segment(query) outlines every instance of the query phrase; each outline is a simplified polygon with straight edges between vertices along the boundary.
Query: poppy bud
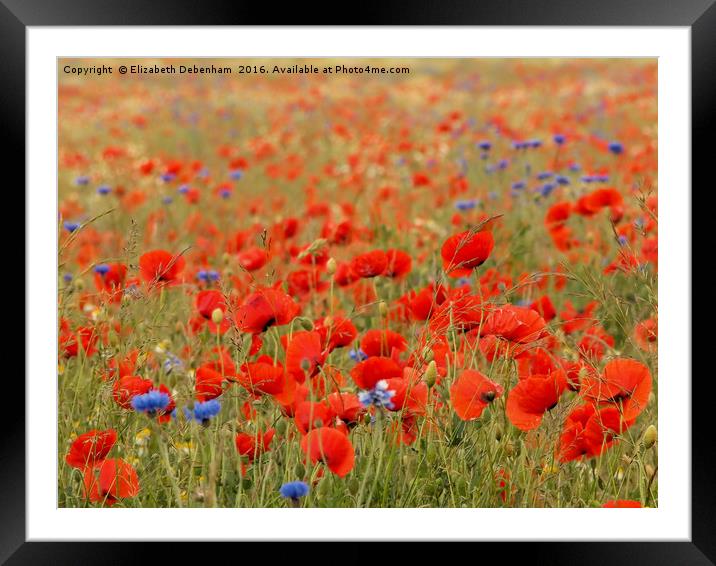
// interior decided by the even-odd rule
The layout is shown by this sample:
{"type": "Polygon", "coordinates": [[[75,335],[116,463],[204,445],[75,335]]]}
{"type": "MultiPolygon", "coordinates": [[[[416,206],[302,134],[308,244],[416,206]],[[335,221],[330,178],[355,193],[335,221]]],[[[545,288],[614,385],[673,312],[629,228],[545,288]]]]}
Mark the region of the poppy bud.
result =
{"type": "Polygon", "coordinates": [[[320,428],[323,426],[323,422],[322,419],[318,418],[314,420],[314,424],[313,422],[315,428],[320,428]]]}
{"type": "Polygon", "coordinates": [[[305,477],[306,471],[304,466],[300,463],[299,463],[295,466],[294,471],[294,473],[296,477],[301,478],[305,477]]]}
{"type": "Polygon", "coordinates": [[[495,430],[495,437],[497,441],[500,441],[503,435],[503,431],[502,431],[501,427],[497,426],[495,430]]]}
{"type": "Polygon", "coordinates": [[[645,467],[645,471],[648,479],[651,481],[655,475],[656,471],[653,466],[649,465],[651,464],[646,464],[645,467]]]}
{"type": "Polygon", "coordinates": [[[212,311],[211,316],[212,322],[217,325],[221,324],[223,320],[224,316],[223,312],[220,308],[216,308],[212,311]]]}
{"type": "Polygon", "coordinates": [[[222,257],[222,260],[225,266],[229,264],[231,260],[231,256],[230,254],[225,252],[222,257]]]}
{"type": "Polygon", "coordinates": [[[366,413],[364,417],[364,421],[366,425],[369,425],[371,422],[371,417],[370,413],[366,413]]]}
{"type": "Polygon", "coordinates": [[[387,317],[388,313],[388,308],[387,304],[383,301],[380,301],[378,305],[379,307],[379,312],[382,317],[387,317]]]}
{"type": "Polygon", "coordinates": [[[657,441],[657,428],[653,425],[649,425],[646,430],[643,437],[644,447],[647,449],[651,448],[657,441]]]}
{"type": "Polygon", "coordinates": [[[74,286],[77,291],[82,291],[85,287],[84,280],[78,278],[74,280],[74,286]]]}
{"type": "Polygon", "coordinates": [[[300,365],[301,369],[304,373],[308,372],[311,367],[311,362],[307,358],[303,358],[301,361],[300,365]]]}
{"type": "Polygon", "coordinates": [[[351,478],[351,479],[348,483],[348,487],[349,491],[352,495],[356,495],[360,487],[360,482],[355,478],[351,478]]]}
{"type": "Polygon", "coordinates": [[[429,364],[426,371],[424,376],[424,380],[430,389],[433,387],[436,381],[437,377],[437,372],[436,363],[433,359],[429,364]]]}
{"type": "Polygon", "coordinates": [[[334,275],[336,272],[337,268],[337,264],[336,260],[332,257],[331,257],[327,260],[326,265],[326,270],[329,275],[334,275]]]}

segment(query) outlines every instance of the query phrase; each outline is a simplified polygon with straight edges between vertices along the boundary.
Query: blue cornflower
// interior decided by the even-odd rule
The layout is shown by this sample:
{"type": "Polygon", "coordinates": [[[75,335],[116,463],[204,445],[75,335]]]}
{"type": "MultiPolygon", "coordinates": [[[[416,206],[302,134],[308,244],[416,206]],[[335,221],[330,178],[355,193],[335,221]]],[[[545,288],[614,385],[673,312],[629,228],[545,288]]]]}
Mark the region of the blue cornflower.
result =
{"type": "Polygon", "coordinates": [[[553,173],[549,171],[545,171],[538,174],[537,177],[538,180],[545,180],[550,178],[553,177],[553,173]]]}
{"type": "Polygon", "coordinates": [[[209,171],[207,168],[203,168],[197,173],[196,177],[199,178],[204,178],[208,177],[209,173],[209,171]]]}
{"type": "Polygon", "coordinates": [[[229,174],[231,179],[236,180],[240,180],[243,176],[244,174],[242,170],[238,169],[234,170],[231,170],[229,174]]]}
{"type": "Polygon", "coordinates": [[[538,140],[534,139],[536,140],[531,140],[525,143],[531,148],[536,148],[541,147],[542,143],[542,141],[540,140],[538,140]]]}
{"type": "Polygon", "coordinates": [[[555,186],[555,185],[551,183],[547,183],[540,187],[539,191],[542,196],[547,196],[554,190],[555,186]]]}
{"type": "Polygon", "coordinates": [[[101,195],[105,195],[109,194],[112,190],[111,187],[107,186],[101,186],[97,188],[97,193],[101,195]]]}
{"type": "Polygon", "coordinates": [[[220,403],[216,398],[205,402],[195,402],[193,409],[184,408],[184,413],[187,419],[191,420],[195,420],[203,425],[208,425],[211,418],[219,414],[221,407],[220,403]]]}
{"type": "Polygon", "coordinates": [[[390,409],[394,408],[391,398],[397,393],[393,390],[388,390],[388,384],[386,380],[381,380],[376,383],[373,389],[360,391],[358,395],[359,400],[364,407],[374,405],[377,407],[384,407],[390,409]]]}
{"type": "Polygon", "coordinates": [[[222,198],[227,199],[231,196],[231,191],[227,189],[222,189],[219,194],[222,198]]]}
{"type": "Polygon", "coordinates": [[[554,142],[558,145],[562,145],[566,141],[566,137],[564,135],[560,134],[555,134],[553,138],[554,142]]]}
{"type": "Polygon", "coordinates": [[[145,394],[139,395],[132,397],[131,404],[135,411],[145,413],[151,416],[167,407],[170,403],[170,397],[167,393],[154,389],[145,394]]]}
{"type": "Polygon", "coordinates": [[[618,237],[618,241],[619,245],[623,246],[627,244],[628,242],[627,236],[621,235],[618,237]]]}
{"type": "Polygon", "coordinates": [[[608,147],[610,152],[611,152],[616,155],[623,153],[624,149],[623,145],[619,142],[613,141],[614,142],[610,142],[608,147]]]}
{"type": "Polygon", "coordinates": [[[455,208],[462,211],[472,210],[477,204],[477,199],[469,199],[467,200],[459,200],[455,202],[455,208]]]}
{"type": "Polygon", "coordinates": [[[63,276],[63,280],[68,283],[71,281],[72,281],[73,277],[71,273],[65,273],[63,276]]]}
{"type": "Polygon", "coordinates": [[[69,232],[73,232],[79,228],[81,224],[67,221],[63,223],[63,227],[69,232]]]}
{"type": "Polygon", "coordinates": [[[522,149],[526,149],[528,146],[527,142],[519,141],[513,141],[512,144],[513,149],[518,149],[516,150],[522,149]]]}
{"type": "Polygon", "coordinates": [[[217,281],[220,279],[220,275],[217,271],[213,270],[208,270],[207,275],[208,280],[213,281],[217,281]]]}
{"type": "Polygon", "coordinates": [[[95,274],[96,273],[102,276],[103,276],[110,271],[110,266],[106,264],[99,264],[94,267],[95,274]]]}
{"type": "Polygon", "coordinates": [[[502,160],[498,162],[497,167],[498,169],[503,170],[507,168],[509,164],[509,161],[505,159],[502,159],[502,160]]]}
{"type": "Polygon", "coordinates": [[[570,181],[568,177],[560,175],[555,176],[555,180],[558,184],[563,185],[569,185],[570,181]]]}
{"type": "Polygon", "coordinates": [[[173,201],[172,197],[168,196],[167,196],[162,199],[162,203],[166,205],[168,205],[172,203],[173,201]]]}
{"type": "Polygon", "coordinates": [[[180,194],[186,194],[189,190],[189,186],[185,184],[183,185],[182,185],[177,189],[180,194]]]}
{"type": "Polygon", "coordinates": [[[471,282],[470,278],[464,277],[460,277],[462,278],[458,278],[456,282],[456,286],[459,287],[470,286],[471,282]]]}
{"type": "Polygon", "coordinates": [[[477,144],[480,149],[484,151],[488,151],[491,149],[492,145],[490,141],[485,140],[483,141],[482,141],[477,144]]]}
{"type": "Polygon", "coordinates": [[[203,281],[208,281],[208,274],[206,270],[200,270],[197,274],[197,279],[203,281]]]}
{"type": "Polygon", "coordinates": [[[526,185],[524,181],[516,181],[511,185],[512,190],[517,191],[522,190],[524,189],[526,185]]]}
{"type": "Polygon", "coordinates": [[[305,497],[309,492],[309,487],[304,481],[293,481],[284,484],[280,487],[279,492],[282,497],[291,499],[295,501],[302,497],[305,497]]]}
{"type": "Polygon", "coordinates": [[[80,186],[88,185],[90,180],[88,176],[80,176],[76,178],[75,183],[80,186]]]}
{"type": "Polygon", "coordinates": [[[184,365],[181,359],[177,356],[171,352],[167,352],[167,357],[163,363],[163,369],[167,374],[171,373],[175,369],[182,369],[184,365]]]}
{"type": "Polygon", "coordinates": [[[163,173],[160,177],[162,181],[166,182],[170,182],[176,178],[176,175],[173,173],[163,173]]]}
{"type": "Polygon", "coordinates": [[[581,170],[581,166],[575,163],[573,163],[569,165],[569,168],[571,172],[578,172],[581,170]]]}
{"type": "Polygon", "coordinates": [[[609,176],[605,175],[594,175],[593,177],[593,181],[596,182],[608,182],[609,180],[609,176]]]}
{"type": "Polygon", "coordinates": [[[582,176],[581,179],[583,182],[588,183],[594,182],[595,178],[594,176],[590,175],[584,175],[586,176],[582,176]]]}
{"type": "Polygon", "coordinates": [[[352,360],[356,362],[360,362],[365,360],[369,357],[368,356],[363,350],[359,348],[358,350],[353,350],[353,349],[349,351],[349,356],[352,360]]]}

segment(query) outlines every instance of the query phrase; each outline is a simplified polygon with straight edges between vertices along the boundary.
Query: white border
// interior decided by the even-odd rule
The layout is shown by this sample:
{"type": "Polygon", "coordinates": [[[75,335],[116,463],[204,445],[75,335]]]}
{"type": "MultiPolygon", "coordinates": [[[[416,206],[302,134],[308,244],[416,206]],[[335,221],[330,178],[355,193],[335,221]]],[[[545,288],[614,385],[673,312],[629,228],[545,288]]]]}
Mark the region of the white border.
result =
{"type": "Polygon", "coordinates": [[[27,251],[28,312],[27,341],[27,540],[75,540],[158,539],[166,540],[309,539],[590,540],[690,540],[691,458],[690,245],[690,28],[492,28],[472,27],[388,28],[178,28],[158,27],[46,28],[30,27],[27,31],[27,251]],[[339,509],[213,509],[57,509],[56,474],[55,336],[56,290],[48,282],[56,280],[56,85],[58,56],[110,57],[173,56],[333,56],[517,57],[527,56],[659,57],[659,102],[660,268],[659,283],[660,369],[659,444],[660,455],[659,508],[640,510],[600,509],[339,509]]]}

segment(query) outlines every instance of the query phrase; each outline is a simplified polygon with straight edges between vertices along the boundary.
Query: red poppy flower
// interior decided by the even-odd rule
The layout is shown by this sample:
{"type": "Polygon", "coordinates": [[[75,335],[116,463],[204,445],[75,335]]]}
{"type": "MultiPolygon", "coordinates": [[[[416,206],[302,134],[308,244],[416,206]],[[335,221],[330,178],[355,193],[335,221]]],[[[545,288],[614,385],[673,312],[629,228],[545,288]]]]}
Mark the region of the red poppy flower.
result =
{"type": "Polygon", "coordinates": [[[559,370],[545,375],[534,375],[520,381],[509,393],[506,408],[506,414],[513,425],[523,431],[531,430],[539,426],[545,412],[555,407],[566,386],[566,377],[563,371],[559,370]]]}
{"type": "Polygon", "coordinates": [[[210,364],[205,364],[197,368],[195,375],[195,392],[197,401],[204,402],[219,397],[223,392],[223,388],[224,378],[220,372],[214,370],[210,364]]]}
{"type": "Polygon", "coordinates": [[[61,331],[59,335],[60,348],[66,358],[74,357],[78,355],[80,347],[86,356],[90,357],[97,352],[97,343],[99,336],[95,327],[84,326],[77,328],[73,333],[69,330],[61,331]]]}
{"type": "Polygon", "coordinates": [[[301,434],[306,434],[309,430],[332,425],[334,416],[333,412],[330,406],[322,402],[301,401],[296,403],[294,413],[294,421],[301,434]]]}
{"type": "Polygon", "coordinates": [[[353,271],[350,263],[342,263],[338,264],[334,278],[335,283],[340,287],[346,287],[361,278],[355,273],[353,271]]]}
{"type": "Polygon", "coordinates": [[[287,324],[299,313],[300,308],[288,294],[276,289],[264,289],[248,296],[237,310],[236,317],[236,323],[242,331],[254,334],[258,334],[275,325],[279,326],[287,324]]]}
{"type": "Polygon", "coordinates": [[[317,320],[314,326],[315,330],[320,334],[322,343],[327,350],[331,351],[337,348],[347,347],[354,341],[357,336],[357,329],[350,319],[338,316],[329,319],[323,318],[317,320]]]}
{"type": "Polygon", "coordinates": [[[394,393],[390,400],[392,406],[391,411],[400,411],[406,408],[406,413],[414,415],[423,415],[427,413],[428,393],[429,393],[427,384],[421,380],[408,379],[404,377],[399,378],[391,378],[386,380],[388,387],[387,391],[393,391],[394,393]]]}
{"type": "Polygon", "coordinates": [[[254,394],[259,393],[263,393],[271,395],[277,395],[283,391],[285,383],[285,372],[283,367],[279,362],[274,366],[273,359],[269,356],[262,356],[255,362],[246,364],[241,368],[243,373],[237,374],[236,379],[245,389],[254,394]]]}
{"type": "Polygon", "coordinates": [[[587,330],[578,344],[579,353],[586,359],[590,358],[600,360],[605,354],[608,348],[614,347],[615,343],[615,339],[610,335],[599,325],[595,325],[587,330]]]}
{"type": "Polygon", "coordinates": [[[257,433],[249,433],[241,432],[236,434],[235,441],[236,449],[240,455],[247,456],[250,462],[263,453],[270,450],[270,445],[275,434],[275,429],[271,428],[264,433],[257,431],[257,433]]]}
{"type": "Polygon", "coordinates": [[[401,250],[394,249],[390,249],[386,251],[388,263],[383,275],[394,278],[401,277],[410,272],[412,265],[412,259],[410,255],[401,250]]]}
{"type": "Polygon", "coordinates": [[[92,466],[96,463],[106,458],[117,439],[117,434],[115,430],[111,429],[100,431],[94,429],[77,437],[73,443],[65,459],[68,464],[74,468],[82,469],[88,466],[92,466]]]}
{"type": "Polygon", "coordinates": [[[447,299],[447,290],[441,285],[436,286],[431,284],[417,292],[411,291],[401,299],[401,302],[407,306],[410,315],[413,320],[422,321],[427,320],[436,309],[440,305],[447,299]]]}
{"type": "Polygon", "coordinates": [[[546,334],[546,322],[538,313],[530,308],[508,305],[493,309],[488,315],[480,330],[480,335],[494,335],[513,342],[524,344],[538,340],[546,334]]]}
{"type": "Polygon", "coordinates": [[[353,446],[347,436],[338,430],[331,428],[322,427],[310,431],[301,441],[301,447],[312,463],[323,462],[332,472],[340,477],[344,477],[353,469],[355,456],[353,446]]]}
{"type": "Polygon", "coordinates": [[[388,257],[384,251],[380,250],[374,250],[354,257],[350,264],[351,271],[357,276],[361,278],[371,278],[383,274],[388,266],[388,257]]]}
{"type": "Polygon", "coordinates": [[[641,508],[643,507],[640,502],[632,500],[611,500],[606,502],[601,506],[604,508],[641,508]]]}
{"type": "Polygon", "coordinates": [[[570,202],[562,202],[554,204],[550,207],[545,218],[545,224],[549,230],[553,230],[557,228],[561,228],[569,218],[572,210],[572,206],[570,202]]]}
{"type": "Polygon", "coordinates": [[[360,402],[358,396],[353,393],[347,393],[335,392],[328,395],[327,400],[332,410],[338,418],[347,423],[354,423],[358,421],[360,417],[366,410],[360,402]]]}
{"type": "Polygon", "coordinates": [[[135,497],[139,492],[140,488],[138,476],[134,468],[128,463],[121,459],[105,459],[84,470],[83,481],[85,496],[92,502],[101,502],[111,506],[120,499],[135,497]]]}
{"type": "Polygon", "coordinates": [[[102,272],[95,271],[94,278],[95,287],[99,291],[104,292],[109,294],[111,300],[116,301],[121,299],[122,295],[122,289],[127,273],[127,266],[121,263],[109,263],[104,265],[107,269],[102,272]]]}
{"type": "Polygon", "coordinates": [[[619,358],[613,360],[606,364],[601,376],[589,374],[582,380],[581,395],[601,403],[611,403],[621,407],[624,420],[631,420],[637,417],[647,406],[652,387],[652,379],[649,369],[643,364],[633,359],[619,358]]]}
{"type": "Polygon", "coordinates": [[[651,318],[636,324],[634,331],[634,339],[637,345],[643,350],[649,352],[655,352],[656,350],[658,338],[658,323],[656,318],[651,318]]]}
{"type": "Polygon", "coordinates": [[[366,332],[361,341],[360,346],[364,353],[370,357],[379,356],[391,356],[394,350],[401,353],[407,349],[407,341],[402,335],[390,330],[381,330],[373,329],[366,332]]]}
{"type": "Polygon", "coordinates": [[[173,255],[169,252],[164,250],[155,250],[146,253],[139,257],[139,262],[140,274],[145,281],[149,283],[170,283],[177,280],[184,268],[185,261],[182,255],[173,255]]]}
{"type": "Polygon", "coordinates": [[[385,357],[372,357],[359,363],[351,370],[350,374],[353,380],[361,389],[368,390],[373,389],[378,381],[398,377],[402,377],[403,372],[399,365],[391,358],[385,357]]]}
{"type": "Polygon", "coordinates": [[[213,311],[218,308],[224,313],[226,309],[226,303],[223,293],[217,290],[203,290],[196,294],[195,304],[198,311],[202,317],[208,320],[211,320],[213,311]]]}
{"type": "Polygon", "coordinates": [[[567,462],[585,457],[594,457],[599,455],[614,442],[614,437],[628,428],[634,421],[624,421],[616,408],[609,406],[598,410],[591,402],[576,408],[567,416],[560,439],[560,446],[558,457],[561,462],[567,462]]]}
{"type": "Polygon", "coordinates": [[[493,382],[477,370],[464,370],[450,387],[450,400],[454,410],[461,419],[467,421],[479,418],[488,405],[503,394],[502,386],[493,382]]]}
{"type": "Polygon", "coordinates": [[[469,276],[475,268],[483,264],[488,258],[494,246],[494,239],[491,231],[480,231],[476,232],[470,230],[451,236],[444,243],[441,250],[441,256],[443,260],[443,268],[450,277],[460,277],[469,276]]]}
{"type": "Polygon", "coordinates": [[[566,334],[571,334],[587,328],[593,325],[597,319],[596,318],[595,312],[599,305],[596,301],[589,302],[583,309],[579,310],[574,307],[570,300],[566,300],[564,310],[560,313],[560,317],[563,322],[562,328],[566,334]]]}
{"type": "Polygon", "coordinates": [[[322,349],[321,336],[317,331],[300,331],[294,333],[287,339],[286,354],[286,368],[294,377],[299,383],[303,383],[306,377],[312,377],[317,374],[326,357],[326,352],[322,349]]]}
{"type": "Polygon", "coordinates": [[[266,264],[268,260],[268,255],[265,250],[257,247],[252,247],[239,253],[238,258],[239,265],[248,272],[252,272],[258,270],[266,264]]]}
{"type": "Polygon", "coordinates": [[[123,376],[115,382],[113,389],[113,398],[122,408],[132,410],[131,401],[133,397],[147,393],[153,388],[152,380],[144,379],[138,376],[130,376],[123,376]]]}
{"type": "Polygon", "coordinates": [[[531,304],[530,308],[539,314],[545,321],[545,322],[549,322],[555,318],[557,314],[554,306],[549,296],[548,295],[544,295],[538,299],[531,304]]]}

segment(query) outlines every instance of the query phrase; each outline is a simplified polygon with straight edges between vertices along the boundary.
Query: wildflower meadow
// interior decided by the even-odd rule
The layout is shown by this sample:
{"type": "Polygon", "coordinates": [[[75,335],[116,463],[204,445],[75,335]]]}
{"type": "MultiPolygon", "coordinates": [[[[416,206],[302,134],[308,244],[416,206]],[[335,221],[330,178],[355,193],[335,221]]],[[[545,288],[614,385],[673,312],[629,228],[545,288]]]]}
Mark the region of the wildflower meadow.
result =
{"type": "Polygon", "coordinates": [[[657,368],[657,62],[652,59],[467,59],[59,60],[58,129],[58,506],[66,507],[658,507],[657,368]],[[82,67],[128,65],[129,73],[81,73],[82,67]],[[171,64],[188,72],[154,72],[171,64]]]}

